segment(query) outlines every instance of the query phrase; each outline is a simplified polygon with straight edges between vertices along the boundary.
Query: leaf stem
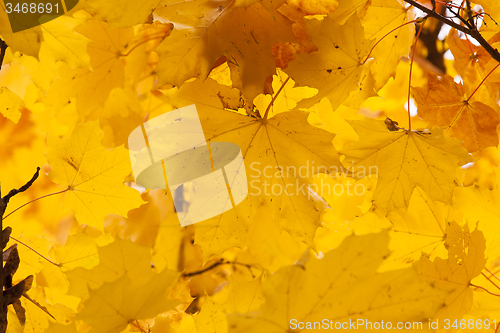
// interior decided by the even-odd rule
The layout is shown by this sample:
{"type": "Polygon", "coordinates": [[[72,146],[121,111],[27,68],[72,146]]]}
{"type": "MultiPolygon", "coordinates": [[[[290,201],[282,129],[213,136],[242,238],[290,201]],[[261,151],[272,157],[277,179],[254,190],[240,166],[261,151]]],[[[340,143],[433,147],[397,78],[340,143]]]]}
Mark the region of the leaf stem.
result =
{"type": "Polygon", "coordinates": [[[471,94],[467,99],[466,101],[469,101],[472,97],[477,91],[480,87],[485,81],[500,65],[500,63],[496,65],[484,78],[471,94]]]}
{"type": "Polygon", "coordinates": [[[189,277],[202,274],[218,266],[223,265],[231,264],[244,266],[249,269],[253,268],[252,267],[251,265],[235,262],[231,262],[224,259],[220,259],[220,260],[209,266],[201,270],[183,274],[184,277],[189,277]]]}
{"type": "Polygon", "coordinates": [[[52,261],[28,245],[16,238],[12,236],[9,236],[11,239],[18,243],[23,245],[34,252],[47,261],[52,264],[59,267],[62,265],[57,263],[56,263],[52,261]]]}
{"type": "Polygon", "coordinates": [[[410,66],[409,75],[408,97],[407,106],[409,126],[409,131],[411,131],[411,118],[410,105],[411,89],[412,71],[414,59],[414,56],[418,39],[425,23],[426,19],[425,17],[423,21],[419,28],[412,50],[410,66]]]}
{"type": "Polygon", "coordinates": [[[267,120],[269,111],[271,107],[275,101],[277,97],[283,89],[288,81],[289,81],[290,77],[289,75],[282,84],[278,91],[277,92],[272,98],[272,99],[265,112],[263,119],[266,120],[267,120]]]}
{"type": "Polygon", "coordinates": [[[421,21],[421,19],[417,19],[404,23],[393,29],[380,38],[373,46],[363,62],[362,61],[361,65],[364,65],[369,58],[375,47],[386,37],[395,31],[401,28],[406,25],[414,23],[421,21]]]}
{"type": "Polygon", "coordinates": [[[166,37],[164,33],[160,34],[162,35],[158,34],[157,36],[153,35],[153,36],[140,41],[132,47],[125,53],[124,54],[120,54],[120,56],[124,56],[125,57],[127,56],[132,52],[139,46],[149,41],[157,39],[162,39],[166,37]]]}
{"type": "Polygon", "coordinates": [[[482,272],[480,273],[491,283],[498,289],[500,290],[500,287],[496,284],[487,276],[482,272]]]}
{"type": "Polygon", "coordinates": [[[67,191],[69,189],[64,189],[64,190],[48,194],[34,199],[18,207],[5,216],[3,219],[5,219],[12,214],[23,207],[40,199],[54,195],[63,193],[67,191]]]}
{"type": "Polygon", "coordinates": [[[481,289],[494,296],[500,297],[500,294],[496,294],[491,292],[485,288],[481,286],[476,285],[471,283],[469,283],[470,286],[481,289]]]}
{"type": "Polygon", "coordinates": [[[498,280],[500,281],[500,278],[496,276],[494,272],[490,271],[488,268],[484,268],[490,275],[494,277],[498,280]]]}

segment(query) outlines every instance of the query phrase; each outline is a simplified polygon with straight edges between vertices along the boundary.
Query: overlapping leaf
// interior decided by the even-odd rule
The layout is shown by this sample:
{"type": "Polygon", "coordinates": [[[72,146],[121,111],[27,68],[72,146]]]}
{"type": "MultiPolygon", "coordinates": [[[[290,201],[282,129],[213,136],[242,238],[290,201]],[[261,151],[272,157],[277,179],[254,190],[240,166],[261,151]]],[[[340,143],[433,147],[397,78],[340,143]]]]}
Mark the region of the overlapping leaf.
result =
{"type": "Polygon", "coordinates": [[[101,145],[103,134],[97,122],[95,121],[77,125],[70,139],[49,138],[47,159],[52,168],[49,176],[52,181],[67,188],[65,195],[65,205],[72,208],[79,223],[84,223],[102,229],[105,215],[112,214],[126,215],[130,208],[139,206],[142,202],[138,192],[130,188],[123,183],[124,179],[131,171],[129,156],[127,151],[121,146],[109,151],[104,150],[101,145]]]}
{"type": "Polygon", "coordinates": [[[462,84],[456,84],[451,76],[445,76],[440,78],[429,72],[429,82],[426,87],[418,88],[420,87],[413,88],[413,94],[418,107],[418,114],[425,120],[434,126],[447,126],[445,133],[462,141],[463,146],[470,152],[474,152],[479,151],[485,148],[498,145],[497,127],[500,122],[500,118],[494,109],[480,101],[472,101],[467,98],[462,84]]]}
{"type": "Polygon", "coordinates": [[[448,223],[446,230],[446,244],[448,251],[448,259],[436,258],[433,263],[424,255],[415,265],[418,272],[425,280],[434,282],[435,285],[443,289],[452,291],[448,297],[443,308],[439,310],[436,318],[441,321],[447,318],[452,323],[455,319],[459,319],[471,309],[473,298],[473,291],[470,285],[471,281],[480,274],[486,263],[486,259],[484,255],[485,247],[485,240],[482,232],[478,230],[470,232],[467,225],[462,228],[455,223],[448,223]]]}
{"type": "Polygon", "coordinates": [[[0,114],[17,124],[21,116],[20,108],[24,105],[24,103],[21,98],[6,87],[0,87],[0,114]]]}
{"type": "Polygon", "coordinates": [[[386,211],[407,207],[413,191],[416,186],[420,186],[432,200],[451,203],[453,189],[458,185],[455,168],[473,160],[456,140],[443,136],[442,129],[434,128],[427,132],[418,132],[402,129],[390,132],[384,122],[371,119],[367,119],[359,121],[349,121],[360,137],[359,141],[346,146],[341,152],[347,157],[343,162],[347,165],[353,164],[353,168],[363,170],[367,174],[377,174],[378,180],[373,199],[375,204],[386,211]]]}
{"type": "Polygon", "coordinates": [[[362,64],[374,42],[366,40],[363,28],[357,16],[352,16],[344,25],[340,25],[329,16],[322,20],[307,21],[307,32],[319,50],[308,54],[297,54],[295,60],[291,62],[284,71],[296,81],[297,85],[312,87],[318,89],[318,94],[311,98],[300,101],[298,107],[311,107],[325,97],[329,98],[332,104],[332,108],[335,109],[346,100],[350,92],[358,88],[363,68],[362,64]]]}
{"type": "MultiPolygon", "coordinates": [[[[245,200],[234,209],[215,218],[196,225],[197,230],[195,241],[202,246],[205,258],[212,254],[219,254],[231,246],[242,246],[245,240],[248,226],[260,205],[261,200],[265,200],[269,205],[273,219],[280,229],[288,231],[295,240],[305,242],[313,248],[314,231],[319,227],[319,209],[315,206],[314,195],[308,187],[314,175],[321,168],[340,167],[337,153],[331,143],[334,135],[307,123],[308,113],[300,111],[282,113],[266,121],[262,118],[246,116],[230,110],[224,110],[220,97],[227,89],[208,79],[204,84],[198,80],[185,84],[180,90],[171,92],[169,96],[174,106],[179,107],[196,103],[204,132],[208,141],[232,142],[238,144],[242,151],[248,178],[249,194],[245,200]]],[[[234,106],[240,103],[234,91],[227,91],[226,99],[234,106]]]]}
{"type": "Polygon", "coordinates": [[[263,288],[266,301],[257,311],[229,317],[229,332],[291,332],[293,322],[312,322],[326,320],[334,324],[360,320],[392,322],[415,320],[425,320],[433,316],[441,307],[446,294],[427,283],[421,281],[413,268],[377,274],[376,269],[389,253],[387,248],[388,236],[386,232],[364,236],[349,236],[338,249],[328,252],[323,259],[310,258],[303,266],[297,265],[285,267],[272,276],[264,283],[263,288]]]}
{"type": "Polygon", "coordinates": [[[258,2],[247,8],[235,8],[233,0],[219,1],[187,1],[165,0],[154,13],[174,25],[174,31],[158,48],[159,62],[156,70],[159,76],[158,86],[168,83],[180,86],[187,80],[194,77],[205,79],[216,62],[220,57],[224,56],[228,59],[233,85],[241,90],[249,102],[263,91],[266,78],[275,73],[276,66],[272,50],[272,45],[277,42],[293,41],[294,37],[291,28],[292,23],[278,12],[271,14],[258,2]]]}
{"type": "Polygon", "coordinates": [[[90,298],[84,302],[84,308],[79,313],[77,317],[92,326],[91,333],[98,333],[121,332],[132,320],[153,318],[158,314],[173,308],[180,303],[175,300],[168,299],[168,295],[177,280],[178,274],[165,269],[162,273],[156,275],[149,280],[147,284],[137,288],[129,276],[125,275],[112,283],[107,283],[97,289],[90,292],[90,298]]]}
{"type": "Polygon", "coordinates": [[[111,2],[104,0],[86,0],[84,8],[95,15],[95,18],[108,22],[112,28],[121,28],[130,27],[141,23],[145,23],[152,17],[152,12],[159,4],[160,0],[136,1],[121,1],[120,6],[118,8],[116,2],[111,2]]]}

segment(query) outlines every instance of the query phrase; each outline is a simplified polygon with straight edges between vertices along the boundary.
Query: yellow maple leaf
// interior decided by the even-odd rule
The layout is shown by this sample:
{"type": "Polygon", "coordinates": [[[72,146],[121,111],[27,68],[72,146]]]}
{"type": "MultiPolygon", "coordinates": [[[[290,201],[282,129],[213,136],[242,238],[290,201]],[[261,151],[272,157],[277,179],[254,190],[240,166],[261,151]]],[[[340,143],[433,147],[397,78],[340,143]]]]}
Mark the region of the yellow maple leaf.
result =
{"type": "Polygon", "coordinates": [[[152,11],[157,7],[161,0],[133,1],[135,0],[120,1],[118,6],[116,2],[110,2],[106,0],[86,0],[82,8],[91,13],[97,19],[108,22],[111,28],[121,28],[130,27],[140,23],[144,23],[150,20],[152,15],[152,11]]]}
{"type": "Polygon", "coordinates": [[[21,116],[20,108],[25,105],[20,97],[6,87],[0,87],[0,112],[3,116],[17,124],[21,116]]]}
{"type": "Polygon", "coordinates": [[[368,232],[378,232],[384,229],[391,228],[389,232],[391,239],[389,245],[391,254],[381,267],[385,270],[407,267],[419,259],[424,251],[432,260],[436,257],[447,257],[447,252],[445,247],[446,231],[446,223],[453,220],[461,221],[461,215],[448,205],[430,200],[421,188],[415,187],[407,209],[400,208],[387,214],[387,218],[379,211],[373,209],[349,223],[349,227],[357,234],[364,234],[368,232]]]}
{"type": "Polygon", "coordinates": [[[40,62],[45,63],[55,63],[62,60],[72,68],[80,67],[81,68],[90,68],[90,59],[87,53],[87,45],[91,40],[75,31],[75,28],[85,23],[88,18],[84,17],[75,18],[66,16],[62,16],[55,20],[49,21],[42,26],[44,40],[41,45],[39,54],[40,62]]]}
{"type": "Polygon", "coordinates": [[[375,88],[377,91],[384,86],[387,81],[396,74],[396,68],[402,56],[408,55],[413,39],[415,29],[413,24],[404,24],[413,19],[414,15],[404,4],[394,0],[374,0],[369,2],[370,6],[363,12],[362,23],[365,29],[365,38],[377,40],[379,42],[375,47],[371,55],[375,59],[370,68],[375,80],[375,88]],[[386,37],[384,36],[390,32],[386,37]],[[391,30],[398,29],[395,31],[391,30]]]}
{"type": "Polygon", "coordinates": [[[103,144],[107,147],[115,147],[123,144],[127,145],[130,132],[138,126],[143,123],[145,113],[142,109],[140,102],[136,94],[130,89],[125,90],[117,87],[110,91],[103,108],[99,111],[100,123],[101,127],[104,131],[104,139],[103,144]]]}
{"type": "Polygon", "coordinates": [[[162,273],[156,274],[144,285],[137,287],[127,274],[112,283],[107,283],[96,289],[91,291],[89,299],[85,300],[83,310],[79,312],[76,318],[84,321],[92,326],[91,333],[99,333],[120,332],[125,329],[129,322],[139,319],[147,319],[152,318],[161,313],[174,308],[179,304],[179,301],[169,299],[168,295],[175,283],[177,282],[178,274],[165,269],[162,273]]]}
{"type": "Polygon", "coordinates": [[[231,78],[234,86],[240,89],[245,97],[250,101],[263,91],[266,78],[275,73],[276,66],[272,50],[272,45],[277,42],[295,41],[291,27],[292,23],[278,12],[274,12],[274,17],[258,2],[247,8],[234,7],[234,0],[218,1],[185,1],[169,0],[164,2],[165,6],[156,9],[155,14],[174,24],[174,29],[170,36],[163,41],[157,49],[159,56],[159,62],[156,70],[159,77],[158,86],[168,83],[180,86],[187,80],[193,77],[205,79],[216,62],[222,56],[226,56],[231,72],[231,78]]]}
{"type": "Polygon", "coordinates": [[[138,191],[128,187],[123,183],[124,177],[131,173],[129,154],[122,146],[109,151],[104,150],[101,145],[103,133],[99,127],[98,121],[77,125],[70,138],[63,140],[56,138],[48,138],[48,145],[47,159],[52,168],[49,176],[52,181],[67,188],[65,195],[65,205],[72,208],[79,223],[84,223],[102,229],[105,216],[113,213],[125,216],[130,209],[139,206],[142,202],[138,191]]]}
{"type": "Polygon", "coordinates": [[[60,303],[68,305],[72,304],[75,308],[78,304],[78,298],[66,295],[69,287],[69,282],[65,273],[73,269],[80,267],[87,269],[91,269],[99,263],[98,249],[96,245],[103,246],[113,240],[109,235],[103,235],[100,237],[92,237],[87,234],[87,229],[79,233],[69,236],[64,246],[60,246],[54,245],[49,252],[50,256],[55,259],[55,264],[46,261],[42,262],[43,268],[37,275],[37,286],[46,287],[51,296],[51,299],[56,303],[60,303]]]}
{"type": "Polygon", "coordinates": [[[453,197],[454,207],[463,213],[465,218],[472,223],[478,222],[477,228],[486,235],[486,254],[488,258],[494,260],[500,257],[500,245],[497,240],[500,234],[500,190],[497,189],[489,190],[476,184],[472,186],[456,189],[453,197]]]}
{"type": "Polygon", "coordinates": [[[114,282],[122,276],[127,275],[132,283],[137,287],[144,285],[151,279],[154,274],[151,268],[150,259],[150,249],[146,247],[136,245],[129,240],[124,240],[117,237],[114,241],[97,249],[99,256],[99,264],[89,269],[78,267],[65,273],[70,285],[68,294],[77,296],[86,299],[89,295],[89,290],[100,288],[103,284],[114,282]]]}
{"type": "Polygon", "coordinates": [[[278,70],[277,75],[273,75],[272,86],[274,94],[263,94],[259,95],[254,99],[253,103],[259,112],[261,117],[265,116],[266,112],[268,112],[268,118],[271,118],[275,115],[280,113],[287,112],[294,109],[299,101],[305,98],[311,97],[315,95],[315,91],[306,87],[295,87],[295,82],[290,77],[280,70],[278,70]]]}
{"type": "Polygon", "coordinates": [[[418,261],[414,264],[420,276],[427,280],[432,282],[437,286],[445,290],[452,291],[448,296],[444,307],[433,317],[441,322],[446,318],[452,322],[456,319],[460,319],[472,308],[473,295],[473,291],[470,285],[471,281],[480,274],[486,263],[484,254],[485,248],[485,240],[482,232],[477,229],[470,233],[467,224],[462,228],[454,222],[447,223],[446,234],[446,246],[448,250],[448,259],[435,258],[433,262],[425,255],[418,261]]]}
{"type": "Polygon", "coordinates": [[[352,16],[344,25],[340,25],[328,16],[323,20],[311,20],[307,22],[307,32],[319,50],[308,54],[297,54],[295,60],[289,63],[284,71],[294,79],[297,85],[318,88],[318,94],[311,98],[303,100],[298,103],[298,108],[311,107],[325,97],[329,98],[334,110],[349,97],[349,93],[357,88],[363,71],[363,62],[373,44],[373,41],[367,41],[364,36],[364,30],[357,16],[352,16]]]}
{"type": "Polygon", "coordinates": [[[293,264],[304,252],[307,248],[306,244],[296,243],[288,233],[281,233],[277,225],[273,223],[269,223],[272,219],[272,215],[269,206],[264,200],[259,207],[252,222],[249,226],[245,246],[242,252],[238,257],[238,261],[247,264],[257,264],[268,271],[273,272],[284,266],[293,264]]]}
{"type": "Polygon", "coordinates": [[[480,101],[471,101],[466,97],[463,85],[455,83],[453,78],[448,75],[441,77],[429,72],[428,74],[429,82],[427,86],[423,87],[417,87],[412,89],[418,108],[418,114],[433,126],[447,126],[445,133],[462,141],[463,146],[470,152],[475,152],[491,146],[497,146],[499,142],[497,132],[497,127],[500,122],[500,118],[494,109],[480,101]]]}
{"type": "Polygon", "coordinates": [[[227,326],[226,315],[223,310],[221,305],[215,302],[208,296],[206,296],[204,303],[199,312],[193,316],[194,322],[196,329],[196,333],[227,333],[227,326]]]}
{"type": "MultiPolygon", "coordinates": [[[[153,246],[161,228],[166,227],[164,221],[168,216],[174,212],[174,205],[170,198],[166,196],[164,190],[151,190],[142,194],[142,197],[147,203],[135,209],[130,210],[127,218],[114,215],[107,217],[105,229],[108,233],[111,229],[113,234],[117,234],[124,239],[130,239],[136,244],[142,246],[153,246]]],[[[168,232],[174,232],[170,228],[168,232]]]]}
{"type": "Polygon", "coordinates": [[[194,231],[194,227],[185,228],[180,226],[179,221],[176,215],[173,211],[174,207],[172,200],[169,199],[167,208],[172,210],[163,220],[158,228],[158,233],[153,247],[152,260],[153,264],[159,269],[166,267],[173,270],[180,271],[186,269],[193,271],[199,268],[202,264],[203,259],[200,248],[192,242],[194,231]]]}
{"type": "Polygon", "coordinates": [[[339,0],[321,0],[317,1],[297,0],[286,1],[288,5],[293,7],[298,8],[302,11],[304,15],[326,15],[330,14],[336,10],[339,4],[339,0]]]}
{"type": "Polygon", "coordinates": [[[467,168],[463,169],[463,184],[465,188],[475,184],[490,190],[496,188],[497,176],[496,172],[498,167],[500,164],[500,153],[497,147],[491,147],[483,150],[476,156],[480,158],[467,168]]]}
{"type": "Polygon", "coordinates": [[[196,329],[194,321],[193,316],[185,313],[181,313],[179,317],[175,319],[170,316],[161,314],[156,317],[154,324],[151,328],[151,333],[166,333],[164,332],[173,333],[195,333],[196,329]]]}
{"type": "Polygon", "coordinates": [[[370,0],[339,0],[339,5],[337,9],[331,14],[331,18],[337,22],[342,25],[346,22],[349,17],[355,13],[357,13],[359,17],[363,17],[365,12],[369,8],[370,0]]]}
{"type": "Polygon", "coordinates": [[[7,13],[3,0],[0,4],[0,36],[12,50],[24,53],[37,58],[41,43],[43,40],[43,35],[40,26],[38,26],[15,33],[13,33],[7,13]]]}
{"type": "Polygon", "coordinates": [[[196,224],[195,242],[202,246],[205,261],[212,254],[219,254],[233,246],[243,247],[248,229],[248,224],[253,218],[262,200],[266,200],[279,229],[288,231],[296,241],[302,241],[314,248],[313,238],[315,230],[320,226],[319,218],[320,210],[316,205],[314,193],[308,186],[312,184],[314,173],[333,167],[340,168],[338,154],[331,143],[334,135],[308,124],[308,112],[294,111],[281,113],[269,119],[247,116],[224,108],[223,103],[234,105],[239,103],[239,96],[225,86],[221,86],[208,78],[203,84],[199,79],[185,84],[178,90],[175,89],[166,93],[174,107],[180,107],[196,103],[198,112],[206,139],[210,142],[232,142],[237,144],[241,149],[247,172],[249,194],[244,201],[233,209],[212,219],[196,224]],[[230,95],[228,99],[221,98],[227,90],[230,95]]]}
{"type": "Polygon", "coordinates": [[[72,69],[64,63],[58,63],[57,68],[59,76],[52,84],[48,92],[49,102],[55,107],[60,108],[71,102],[71,98],[76,98],[77,110],[81,118],[87,117],[104,103],[112,89],[116,87],[124,88],[125,74],[123,56],[128,45],[133,39],[134,34],[132,28],[120,29],[110,29],[106,22],[90,20],[83,25],[78,27],[75,31],[91,40],[87,46],[87,52],[90,58],[90,65],[93,69],[79,68],[72,69]]]}
{"type": "Polygon", "coordinates": [[[245,282],[239,281],[233,277],[229,277],[229,287],[227,300],[223,305],[223,309],[228,313],[245,313],[256,310],[258,308],[264,303],[265,299],[262,290],[262,275],[251,281],[245,282]]]}
{"type": "Polygon", "coordinates": [[[390,131],[384,122],[371,119],[365,119],[358,121],[348,121],[360,137],[359,141],[348,145],[341,151],[346,157],[343,163],[356,175],[378,174],[378,179],[373,198],[375,204],[386,211],[407,207],[414,188],[419,185],[432,200],[451,203],[453,190],[458,184],[455,168],[473,160],[456,140],[445,137],[442,133],[444,129],[434,128],[427,132],[412,131],[404,129],[390,131]]]}
{"type": "Polygon", "coordinates": [[[326,322],[329,327],[339,325],[345,329],[366,329],[365,324],[383,321],[387,324],[391,323],[393,330],[397,321],[423,321],[432,316],[441,307],[446,294],[437,288],[421,280],[413,268],[381,273],[376,273],[377,268],[389,253],[387,246],[389,239],[387,232],[362,236],[350,236],[336,249],[327,253],[321,260],[310,256],[305,263],[283,268],[265,281],[262,288],[267,301],[256,311],[245,314],[228,316],[229,332],[267,332],[271,333],[286,332],[300,329],[307,329],[306,323],[326,322]],[[361,319],[365,323],[354,327],[349,323],[356,323],[361,319]]]}

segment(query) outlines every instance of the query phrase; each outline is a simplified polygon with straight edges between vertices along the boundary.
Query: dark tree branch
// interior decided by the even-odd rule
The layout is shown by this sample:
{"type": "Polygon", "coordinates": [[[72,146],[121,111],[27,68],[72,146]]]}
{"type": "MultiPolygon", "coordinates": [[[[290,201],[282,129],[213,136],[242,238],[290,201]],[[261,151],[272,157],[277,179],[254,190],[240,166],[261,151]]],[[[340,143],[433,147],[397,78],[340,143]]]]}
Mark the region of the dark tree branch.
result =
{"type": "Polygon", "coordinates": [[[491,46],[482,36],[479,32],[476,27],[470,28],[464,27],[434,11],[413,0],[403,0],[407,3],[417,8],[426,13],[429,17],[433,17],[450,26],[470,36],[476,40],[496,61],[500,63],[500,52],[496,49],[491,46]]]}
{"type": "Polygon", "coordinates": [[[1,199],[2,201],[5,200],[5,204],[7,204],[10,199],[11,198],[15,195],[22,192],[26,191],[34,182],[38,177],[39,175],[40,167],[37,167],[37,170],[33,176],[31,180],[30,180],[24,185],[20,188],[11,190],[6,196],[1,199]]]}
{"type": "MultiPolygon", "coordinates": [[[[3,237],[3,216],[7,207],[9,200],[15,195],[22,192],[26,191],[33,183],[37,179],[39,175],[40,167],[37,167],[37,171],[30,180],[24,185],[18,189],[14,189],[9,192],[6,196],[2,197],[0,196],[0,230],[2,230],[2,235],[3,237]]],[[[0,333],[6,332],[7,328],[7,307],[9,303],[9,295],[4,293],[4,271],[3,260],[0,266],[0,272],[1,290],[2,292],[0,296],[0,333]],[[4,295],[7,297],[4,301],[4,295]]],[[[6,244],[1,236],[0,236],[1,249],[5,248],[6,244]]],[[[4,52],[2,52],[1,56],[1,60],[3,61],[4,52]]],[[[0,41],[6,45],[1,39],[0,41]]],[[[4,50],[2,46],[2,51],[4,50]]]]}
{"type": "Polygon", "coordinates": [[[1,69],[3,62],[5,56],[6,50],[8,47],[8,46],[1,38],[0,41],[0,69],[1,69]]]}
{"type": "MultiPolygon", "coordinates": [[[[424,44],[427,49],[427,54],[426,58],[430,65],[437,67],[432,70],[442,74],[446,73],[446,69],[443,56],[445,52],[444,48],[438,48],[438,36],[444,23],[441,21],[433,19],[437,23],[434,25],[427,25],[426,28],[421,31],[419,38],[424,44]]],[[[443,16],[446,12],[446,7],[442,5],[440,12],[443,16]]],[[[428,66],[427,62],[421,65],[428,66]]],[[[442,43],[444,44],[444,40],[442,43]]]]}

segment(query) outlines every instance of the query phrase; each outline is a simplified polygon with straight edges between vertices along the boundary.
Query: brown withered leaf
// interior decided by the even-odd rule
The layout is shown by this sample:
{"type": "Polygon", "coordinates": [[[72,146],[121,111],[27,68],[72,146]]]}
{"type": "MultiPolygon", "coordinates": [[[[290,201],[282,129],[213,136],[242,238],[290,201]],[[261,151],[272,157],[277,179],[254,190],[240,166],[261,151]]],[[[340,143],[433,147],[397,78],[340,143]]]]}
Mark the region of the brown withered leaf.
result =
{"type": "Polygon", "coordinates": [[[6,297],[10,298],[7,302],[6,304],[8,305],[12,304],[17,300],[27,291],[31,288],[33,280],[33,277],[34,276],[30,275],[12,287],[5,290],[4,293],[4,302],[6,302],[6,297]]]}
{"type": "Polygon", "coordinates": [[[452,77],[448,75],[440,77],[432,73],[428,74],[429,81],[427,87],[418,87],[412,88],[413,95],[418,108],[418,115],[428,122],[433,126],[446,126],[445,134],[462,141],[462,145],[470,152],[475,152],[491,146],[497,146],[499,142],[496,130],[497,126],[500,122],[499,116],[495,110],[482,102],[469,100],[463,85],[455,83],[452,77]]]}
{"type": "Polygon", "coordinates": [[[6,261],[4,268],[4,277],[10,276],[14,275],[18,268],[20,263],[20,259],[17,247],[12,247],[14,248],[10,248],[6,251],[9,251],[10,249],[10,253],[6,261]]]}
{"type": "Polygon", "coordinates": [[[2,249],[4,249],[7,244],[9,240],[10,235],[12,231],[12,229],[11,227],[7,227],[2,230],[2,237],[3,245],[2,249]]]}
{"type": "Polygon", "coordinates": [[[3,260],[4,262],[7,261],[10,255],[11,251],[15,248],[17,248],[17,244],[12,244],[14,245],[11,245],[8,249],[3,252],[3,260]]]}
{"type": "Polygon", "coordinates": [[[18,319],[22,326],[23,325],[24,326],[26,322],[26,311],[22,305],[20,300],[18,299],[17,299],[12,303],[16,314],[18,319]]]}

